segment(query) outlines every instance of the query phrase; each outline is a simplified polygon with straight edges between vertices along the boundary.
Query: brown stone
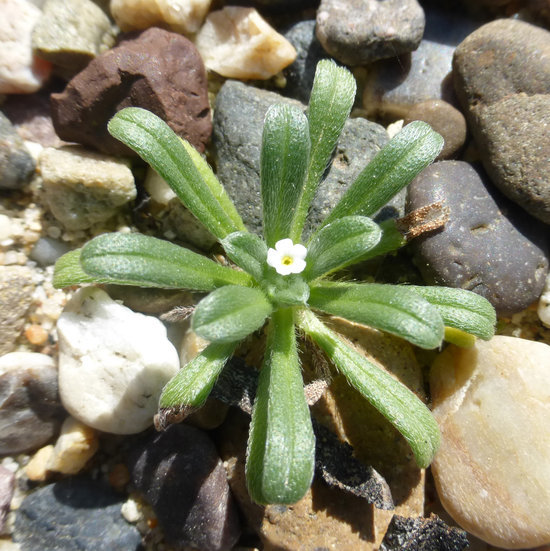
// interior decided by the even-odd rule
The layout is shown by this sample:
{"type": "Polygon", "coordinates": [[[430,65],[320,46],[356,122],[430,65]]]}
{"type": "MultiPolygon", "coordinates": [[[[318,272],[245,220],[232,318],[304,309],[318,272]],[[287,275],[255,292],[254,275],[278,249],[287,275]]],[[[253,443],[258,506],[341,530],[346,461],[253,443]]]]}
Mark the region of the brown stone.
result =
{"type": "Polygon", "coordinates": [[[110,154],[121,155],[132,154],[127,147],[110,135],[107,130],[107,123],[114,114],[123,108],[133,106],[148,109],[166,121],[175,132],[202,152],[211,132],[211,122],[207,91],[206,73],[200,56],[194,45],[182,35],[157,28],[151,28],[140,33],[130,33],[124,36],[119,45],[91,61],[88,66],[69,82],[64,92],[52,95],[52,117],[55,129],[62,139],[88,145],[110,154]]]}

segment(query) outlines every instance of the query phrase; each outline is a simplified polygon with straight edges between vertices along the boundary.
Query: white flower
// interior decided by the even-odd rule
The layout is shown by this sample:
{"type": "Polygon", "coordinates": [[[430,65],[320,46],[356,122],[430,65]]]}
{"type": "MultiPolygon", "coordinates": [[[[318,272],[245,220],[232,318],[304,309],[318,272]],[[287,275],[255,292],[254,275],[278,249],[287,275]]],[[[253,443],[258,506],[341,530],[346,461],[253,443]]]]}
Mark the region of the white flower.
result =
{"type": "Polygon", "coordinates": [[[276,269],[277,272],[282,275],[288,275],[294,273],[300,273],[305,269],[306,265],[305,258],[307,254],[307,248],[300,244],[293,244],[291,239],[287,238],[278,241],[275,245],[275,249],[269,248],[267,256],[267,261],[268,265],[276,269]]]}

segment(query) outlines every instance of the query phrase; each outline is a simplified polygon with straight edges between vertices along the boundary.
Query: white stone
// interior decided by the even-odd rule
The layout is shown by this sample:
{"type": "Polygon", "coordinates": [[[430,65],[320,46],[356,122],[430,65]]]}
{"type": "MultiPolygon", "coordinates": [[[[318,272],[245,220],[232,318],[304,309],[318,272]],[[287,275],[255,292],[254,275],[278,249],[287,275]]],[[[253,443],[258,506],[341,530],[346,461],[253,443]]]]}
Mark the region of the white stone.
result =
{"type": "Polygon", "coordinates": [[[431,466],[440,499],[445,508],[460,526],[491,545],[507,549],[530,548],[550,542],[550,346],[543,343],[511,337],[497,336],[488,342],[478,341],[473,348],[465,349],[449,346],[435,361],[430,380],[434,415],[441,428],[442,444],[431,466]]]}
{"type": "Polygon", "coordinates": [[[0,8],[0,93],[31,93],[37,91],[49,76],[51,71],[51,64],[33,55],[31,43],[31,36],[33,28],[41,15],[41,10],[28,0],[1,0],[0,8]]]}
{"type": "Polygon", "coordinates": [[[268,79],[275,75],[295,60],[297,51],[285,38],[274,30],[259,14],[254,8],[234,7],[226,7],[209,14],[196,39],[196,45],[207,68],[225,77],[241,79],[268,79]]]}
{"type": "Polygon", "coordinates": [[[164,179],[153,169],[149,167],[147,171],[144,186],[147,192],[153,201],[164,206],[168,205],[172,200],[177,198],[177,196],[164,179]]]}
{"type": "Polygon", "coordinates": [[[197,32],[210,8],[211,0],[111,0],[110,9],[112,15],[121,30],[128,31],[148,28],[154,26],[160,26],[169,28],[174,31],[186,34],[192,34],[197,32]]]}
{"type": "Polygon", "coordinates": [[[137,313],[114,301],[101,288],[89,287],[79,290],[66,306],[58,321],[59,349],[59,386],[62,403],[72,416],[89,426],[105,432],[120,434],[138,433],[151,425],[158,406],[159,397],[163,387],[179,369],[179,359],[175,348],[167,339],[165,326],[156,318],[137,313]]]}
{"type": "Polygon", "coordinates": [[[537,310],[537,314],[542,323],[547,327],[550,327],[550,273],[547,277],[545,287],[541,296],[539,300],[537,310]]]}

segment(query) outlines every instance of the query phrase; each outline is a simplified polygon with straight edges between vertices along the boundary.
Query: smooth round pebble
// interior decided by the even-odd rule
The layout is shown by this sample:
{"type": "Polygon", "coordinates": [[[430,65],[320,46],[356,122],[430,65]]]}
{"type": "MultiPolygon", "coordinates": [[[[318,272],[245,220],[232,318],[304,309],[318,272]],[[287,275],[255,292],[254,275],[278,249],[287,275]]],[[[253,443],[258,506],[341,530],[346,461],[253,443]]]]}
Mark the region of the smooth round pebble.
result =
{"type": "Polygon", "coordinates": [[[129,434],[141,432],[152,424],[162,388],[179,369],[179,360],[176,350],[167,338],[165,326],[156,318],[137,313],[114,301],[101,289],[93,287],[81,288],[67,304],[57,323],[59,338],[59,385],[61,401],[72,416],[89,426],[105,432],[120,434],[129,434]]]}
{"type": "Polygon", "coordinates": [[[431,373],[430,384],[434,415],[440,427],[442,435],[441,446],[431,467],[440,499],[446,510],[460,526],[491,545],[508,549],[530,548],[550,542],[550,346],[544,343],[497,335],[489,342],[478,341],[473,348],[466,349],[450,346],[435,360],[431,373]]]}
{"type": "Polygon", "coordinates": [[[65,243],[59,240],[48,237],[41,237],[35,244],[29,255],[29,258],[34,261],[40,266],[50,266],[54,264],[58,258],[70,250],[70,247],[65,243]]]}
{"type": "Polygon", "coordinates": [[[449,211],[449,220],[442,229],[419,237],[413,241],[414,259],[425,280],[431,284],[443,285],[471,290],[487,298],[493,305],[499,315],[508,316],[525,309],[538,299],[542,291],[548,271],[548,253],[545,232],[537,222],[493,188],[482,171],[463,161],[442,161],[433,164],[420,173],[408,187],[408,212],[443,200],[449,211]]]}
{"type": "Polygon", "coordinates": [[[35,170],[35,163],[31,155],[20,136],[17,133],[8,118],[0,111],[0,190],[7,190],[18,189],[22,187],[28,182],[35,170]]]}

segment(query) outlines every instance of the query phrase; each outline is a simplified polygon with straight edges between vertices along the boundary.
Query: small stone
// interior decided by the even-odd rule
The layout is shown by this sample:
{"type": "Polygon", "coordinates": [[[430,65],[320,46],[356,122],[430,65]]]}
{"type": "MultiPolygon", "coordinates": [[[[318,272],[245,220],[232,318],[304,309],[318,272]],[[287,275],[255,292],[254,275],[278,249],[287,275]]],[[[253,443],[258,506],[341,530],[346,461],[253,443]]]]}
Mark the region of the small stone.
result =
{"type": "Polygon", "coordinates": [[[424,12],[416,0],[322,0],[317,12],[317,23],[316,34],[324,49],[332,56],[346,65],[361,65],[413,51],[417,48],[423,36],[425,23],[424,12]]]}
{"type": "Polygon", "coordinates": [[[283,72],[287,82],[285,87],[282,91],[285,95],[296,99],[307,105],[309,100],[315,74],[317,64],[319,61],[328,57],[315,34],[316,21],[312,19],[297,22],[282,34],[292,45],[296,50],[297,56],[293,63],[284,69],[283,72]]]}
{"type": "Polygon", "coordinates": [[[68,479],[42,487],[26,497],[16,513],[13,537],[14,541],[20,543],[22,551],[48,550],[65,551],[102,551],[107,549],[115,551],[138,551],[141,547],[141,536],[137,529],[126,522],[120,512],[122,501],[106,484],[86,477],[68,479]]]}
{"type": "Polygon", "coordinates": [[[17,133],[7,117],[0,111],[0,190],[20,189],[27,183],[34,172],[35,168],[35,163],[21,138],[17,133]]]}
{"type": "MultiPolygon", "coordinates": [[[[275,103],[286,103],[306,109],[303,105],[293,100],[234,81],[227,81],[219,92],[214,117],[213,141],[218,177],[233,200],[245,224],[252,232],[260,234],[262,226],[260,188],[260,148],[264,117],[268,108],[275,103]]],[[[373,157],[389,141],[384,127],[363,119],[357,118],[347,120],[334,155],[334,161],[326,177],[320,186],[306,225],[306,234],[310,232],[331,210],[353,180],[373,157]]],[[[392,213],[398,210],[390,207],[392,213]]]]}
{"type": "Polygon", "coordinates": [[[442,100],[429,100],[416,104],[408,112],[404,124],[408,124],[413,121],[420,120],[427,123],[444,138],[444,147],[436,160],[452,158],[462,147],[466,139],[467,128],[465,119],[461,112],[450,104],[442,100]]]}
{"type": "Polygon", "coordinates": [[[46,481],[50,474],[48,467],[49,462],[53,454],[54,446],[50,444],[39,449],[31,458],[25,468],[25,473],[28,479],[35,482],[42,482],[46,481]]]}
{"type": "Polygon", "coordinates": [[[42,346],[47,343],[48,337],[48,332],[41,326],[37,324],[32,324],[28,327],[27,327],[24,333],[25,336],[30,343],[35,346],[42,346]]]}
{"type": "Polygon", "coordinates": [[[23,352],[14,352],[0,357],[0,455],[15,454],[36,449],[43,445],[55,435],[59,428],[64,412],[58,397],[57,369],[52,358],[43,354],[23,352]]]}
{"type": "Polygon", "coordinates": [[[46,0],[43,7],[43,12],[32,32],[32,44],[34,52],[40,57],[63,69],[71,76],[83,69],[91,59],[114,45],[115,39],[114,30],[109,19],[100,7],[91,0],[46,0]]]}
{"type": "Polygon", "coordinates": [[[69,230],[87,229],[96,223],[105,221],[114,216],[122,206],[136,198],[136,191],[133,175],[127,162],[73,146],[68,146],[61,149],[47,148],[40,154],[39,169],[42,176],[46,201],[53,215],[69,230]]]}
{"type": "Polygon", "coordinates": [[[59,384],[61,400],[71,415],[85,424],[101,431],[118,434],[129,434],[141,432],[151,425],[158,406],[158,401],[162,388],[179,369],[179,361],[176,350],[166,337],[166,329],[158,319],[134,312],[110,299],[108,295],[98,287],[81,288],[67,304],[57,323],[59,339],[59,384]]]}
{"type": "Polygon", "coordinates": [[[181,547],[188,546],[206,551],[230,551],[240,535],[240,524],[237,509],[230,493],[225,470],[214,444],[204,432],[184,424],[170,426],[166,431],[149,436],[132,451],[129,462],[133,483],[144,495],[153,508],[163,529],[166,540],[181,547]]]}
{"type": "Polygon", "coordinates": [[[0,532],[3,531],[5,520],[10,508],[11,499],[12,499],[15,487],[15,476],[13,472],[0,465],[0,532]]]}
{"type": "Polygon", "coordinates": [[[447,526],[440,518],[433,514],[428,518],[407,518],[397,515],[393,517],[383,541],[380,547],[380,551],[461,551],[469,547],[468,537],[464,531],[447,526]]]}
{"type": "Polygon", "coordinates": [[[531,218],[491,187],[482,171],[462,161],[441,161],[428,167],[415,178],[408,188],[408,212],[442,200],[450,210],[448,223],[435,233],[419,237],[412,242],[416,263],[427,283],[462,288],[476,292],[489,300],[500,316],[508,316],[524,309],[537,300],[542,291],[548,270],[547,246],[544,233],[531,218]]]}
{"type": "Polygon", "coordinates": [[[35,286],[33,279],[33,273],[29,268],[22,266],[0,266],[0,355],[13,351],[16,345],[16,340],[19,336],[24,326],[26,314],[32,303],[32,296],[35,286]]]}
{"type": "Polygon", "coordinates": [[[107,130],[107,122],[122,108],[132,106],[144,108],[158,115],[180,136],[186,139],[202,152],[211,132],[210,110],[208,101],[206,75],[201,57],[193,44],[182,35],[156,28],[151,28],[142,32],[125,35],[117,46],[93,59],[86,67],[69,82],[63,93],[52,95],[52,118],[57,133],[63,140],[72,141],[91,146],[105,153],[116,155],[136,155],[130,149],[110,135],[107,130]]]}
{"type": "Polygon", "coordinates": [[[478,341],[473,348],[467,349],[450,346],[434,362],[430,383],[434,415],[441,429],[442,443],[431,467],[442,505],[460,526],[491,545],[508,549],[529,548],[550,542],[550,434],[548,420],[550,416],[550,348],[547,344],[511,337],[497,336],[488,342],[478,341]]]}
{"type": "Polygon", "coordinates": [[[47,465],[48,470],[70,475],[79,473],[90,459],[94,456],[99,447],[99,443],[97,432],[74,418],[68,417],[64,422],[61,428],[61,432],[54,446],[47,465]]]}
{"type": "Polygon", "coordinates": [[[111,0],[110,5],[111,14],[122,31],[141,30],[156,26],[166,28],[182,34],[189,35],[197,32],[210,8],[211,0],[111,0]]]}
{"type": "Polygon", "coordinates": [[[39,89],[49,76],[51,71],[51,63],[33,55],[31,44],[31,32],[41,15],[41,10],[30,2],[26,0],[2,0],[2,17],[0,21],[0,93],[11,94],[32,93],[39,89]]]}
{"type": "Polygon", "coordinates": [[[268,79],[275,75],[295,60],[296,54],[294,47],[281,35],[274,30],[259,14],[254,8],[228,6],[209,14],[196,39],[196,45],[204,61],[206,68],[228,78],[243,79],[268,79]]]}
{"type": "Polygon", "coordinates": [[[539,300],[537,311],[538,316],[541,321],[545,326],[550,327],[550,273],[546,279],[545,286],[539,300]]]}
{"type": "Polygon", "coordinates": [[[29,255],[29,258],[34,261],[40,266],[44,267],[53,265],[58,258],[70,250],[70,247],[65,243],[57,239],[49,237],[41,237],[34,245],[29,255]]]}

